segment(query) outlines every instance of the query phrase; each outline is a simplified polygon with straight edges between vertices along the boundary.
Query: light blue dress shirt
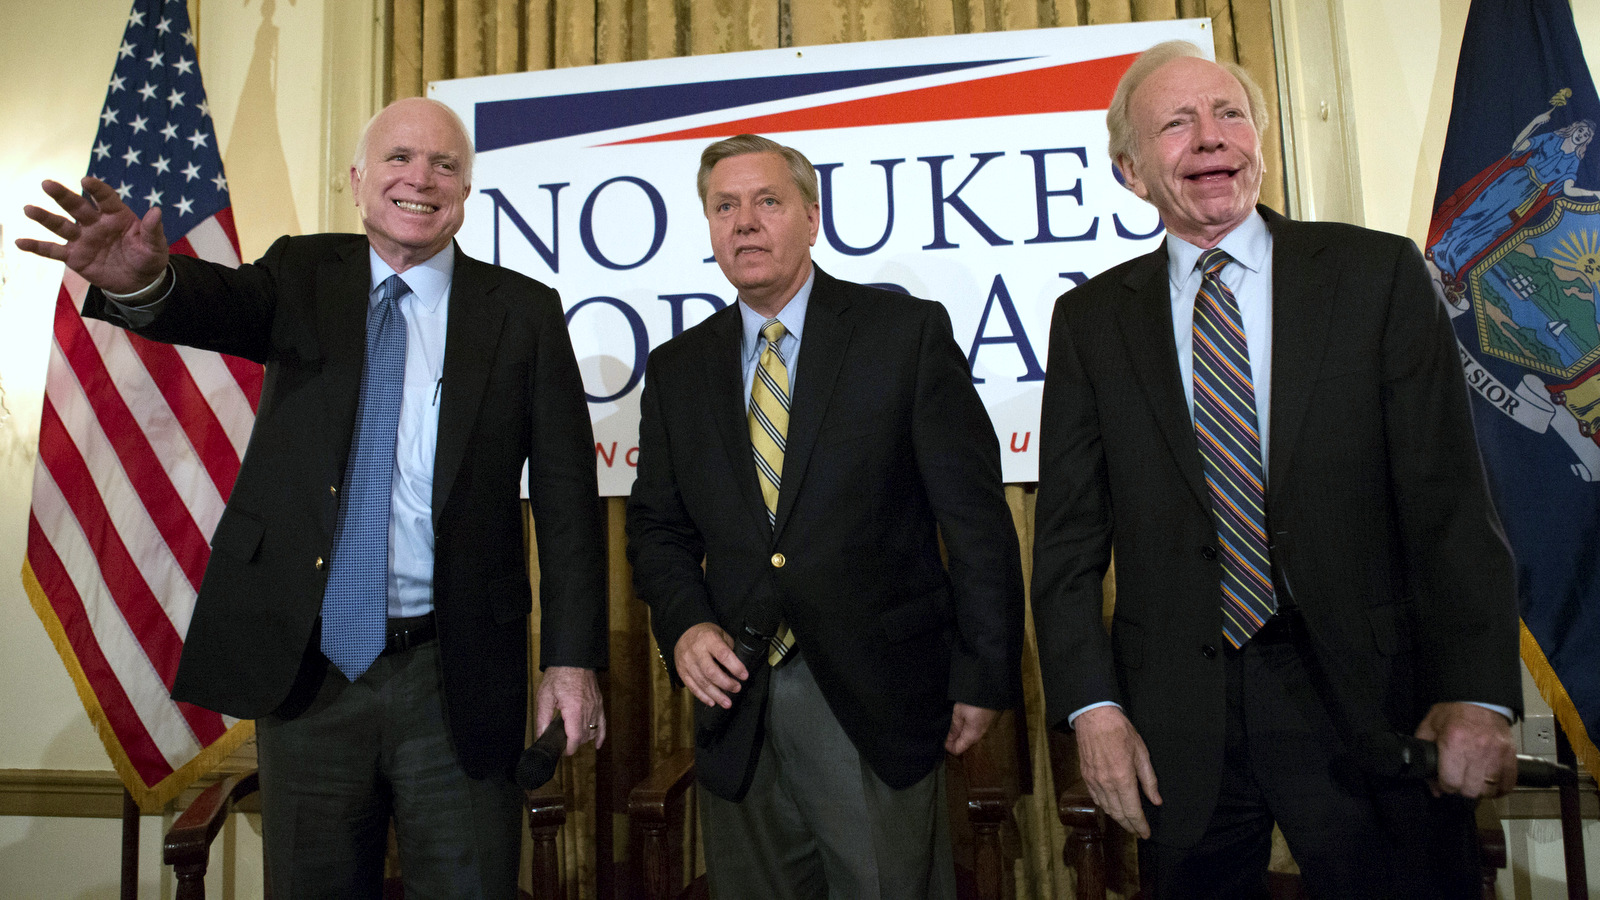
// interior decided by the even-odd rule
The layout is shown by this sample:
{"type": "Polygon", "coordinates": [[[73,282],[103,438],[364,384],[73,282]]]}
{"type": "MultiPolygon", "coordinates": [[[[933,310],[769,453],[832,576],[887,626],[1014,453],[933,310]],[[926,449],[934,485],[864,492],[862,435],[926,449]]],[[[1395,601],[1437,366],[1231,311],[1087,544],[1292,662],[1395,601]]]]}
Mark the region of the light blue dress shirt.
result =
{"type": "MultiPolygon", "coordinates": [[[[1235,296],[1245,333],[1255,391],[1264,485],[1266,481],[1270,398],[1272,237],[1260,215],[1251,215],[1217,244],[1234,259],[1221,272],[1222,281],[1235,296]]],[[[1202,249],[1168,232],[1165,239],[1168,256],[1169,293],[1179,374],[1192,422],[1193,418],[1193,319],[1195,302],[1203,277],[1196,267],[1202,249]]],[[[1069,726],[1088,709],[1117,705],[1114,701],[1102,701],[1084,706],[1068,715],[1069,726]]]]}
{"type": "MultiPolygon", "coordinates": [[[[402,406],[396,442],[396,467],[392,484],[388,602],[389,617],[422,616],[433,609],[432,581],[435,543],[432,522],[432,488],[450,292],[454,266],[454,244],[401,275],[409,290],[400,300],[400,308],[408,329],[402,406]]],[[[107,298],[130,327],[143,327],[155,319],[171,290],[173,274],[170,266],[160,279],[138,292],[122,295],[106,292],[107,298]],[[158,299],[150,300],[164,283],[168,286],[158,299]]],[[[369,306],[378,303],[380,285],[395,271],[369,247],[369,306]]]]}
{"type": "MultiPolygon", "coordinates": [[[[396,466],[392,486],[388,604],[390,617],[418,616],[433,609],[432,585],[435,541],[432,514],[432,490],[450,290],[454,266],[454,247],[450,245],[432,258],[400,274],[410,291],[400,298],[400,308],[406,322],[407,336],[404,384],[396,447],[396,466]]],[[[379,287],[395,271],[369,248],[370,269],[369,304],[378,303],[379,287]]]]}
{"type": "MultiPolygon", "coordinates": [[[[1269,479],[1268,455],[1270,424],[1272,337],[1272,236],[1260,214],[1250,216],[1217,244],[1234,259],[1221,272],[1222,281],[1236,297],[1245,334],[1255,390],[1264,487],[1269,479]]],[[[1173,326],[1180,378],[1193,421],[1193,318],[1195,301],[1203,276],[1195,266],[1203,249],[1168,233],[1166,243],[1173,326]]],[[[1069,717],[1069,726],[1083,711],[1116,704],[1112,701],[1101,701],[1074,711],[1069,717]]],[[[1467,701],[1500,713],[1513,722],[1512,710],[1491,704],[1467,701]]]]}
{"type": "MultiPolygon", "coordinates": [[[[1227,235],[1218,245],[1234,259],[1223,268],[1220,278],[1236,298],[1246,338],[1252,378],[1255,389],[1264,485],[1268,472],[1272,331],[1272,237],[1260,215],[1254,213],[1227,235]]],[[[1181,381],[1193,420],[1193,320],[1195,301],[1204,275],[1195,267],[1203,249],[1168,233],[1166,240],[1173,325],[1181,381]]]]}
{"type": "MultiPolygon", "coordinates": [[[[788,390],[792,398],[803,327],[816,270],[814,266],[805,282],[776,317],[785,327],[787,334],[778,343],[779,354],[784,357],[788,378],[788,390]]],[[[738,305],[742,323],[741,367],[746,408],[752,389],[757,363],[766,343],[760,332],[767,319],[740,301],[738,305]]]]}

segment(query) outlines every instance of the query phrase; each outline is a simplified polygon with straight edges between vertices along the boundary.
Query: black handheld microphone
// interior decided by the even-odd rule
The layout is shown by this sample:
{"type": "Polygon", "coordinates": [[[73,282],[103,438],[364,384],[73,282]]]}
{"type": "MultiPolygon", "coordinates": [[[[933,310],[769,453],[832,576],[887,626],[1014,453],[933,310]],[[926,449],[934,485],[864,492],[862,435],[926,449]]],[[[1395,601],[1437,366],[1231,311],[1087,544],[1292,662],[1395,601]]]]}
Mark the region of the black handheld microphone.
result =
{"type": "Polygon", "coordinates": [[[515,769],[514,779],[521,788],[530,791],[543,786],[552,778],[565,750],[567,741],[562,717],[558,714],[551,721],[545,730],[532,745],[526,748],[520,756],[515,769]]]}
{"type": "MultiPolygon", "coordinates": [[[[753,674],[757,665],[764,665],[769,654],[771,635],[762,633],[754,624],[746,623],[735,636],[734,649],[736,657],[749,673],[753,674]]],[[[709,743],[725,730],[734,710],[716,705],[705,706],[704,710],[698,718],[697,739],[700,744],[709,743]]],[[[734,694],[730,698],[735,706],[739,701],[741,694],[734,694]]]]}
{"type": "MultiPolygon", "coordinates": [[[[1392,732],[1373,732],[1355,740],[1346,758],[1363,773],[1382,777],[1416,779],[1434,779],[1438,772],[1438,748],[1434,742],[1392,732]]],[[[1571,767],[1532,756],[1517,755],[1517,783],[1529,787],[1554,787],[1576,785],[1577,774],[1571,767]]]]}

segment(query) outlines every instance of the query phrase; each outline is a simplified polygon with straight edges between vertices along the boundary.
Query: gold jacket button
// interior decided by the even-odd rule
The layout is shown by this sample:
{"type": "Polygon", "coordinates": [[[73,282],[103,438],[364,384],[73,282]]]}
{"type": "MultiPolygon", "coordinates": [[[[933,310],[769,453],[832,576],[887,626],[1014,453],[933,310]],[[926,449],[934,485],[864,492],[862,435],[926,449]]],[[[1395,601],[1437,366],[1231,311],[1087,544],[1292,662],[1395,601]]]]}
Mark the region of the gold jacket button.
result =
{"type": "Polygon", "coordinates": [[[331,496],[337,496],[338,490],[337,485],[330,485],[329,490],[331,496]]]}
{"type": "Polygon", "coordinates": [[[315,561],[315,568],[319,571],[323,570],[325,565],[323,557],[318,556],[315,561]]]}
{"type": "Polygon", "coordinates": [[[771,558],[771,564],[776,568],[782,568],[786,562],[785,556],[781,553],[774,553],[771,558]]]}

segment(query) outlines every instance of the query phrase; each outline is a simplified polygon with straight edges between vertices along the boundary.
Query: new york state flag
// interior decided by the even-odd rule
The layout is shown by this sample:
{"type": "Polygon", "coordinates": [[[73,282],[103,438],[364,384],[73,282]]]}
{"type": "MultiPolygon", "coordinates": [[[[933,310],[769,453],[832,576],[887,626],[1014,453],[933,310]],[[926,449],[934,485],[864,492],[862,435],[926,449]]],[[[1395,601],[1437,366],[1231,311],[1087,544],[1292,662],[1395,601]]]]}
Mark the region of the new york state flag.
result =
{"type": "Polygon", "coordinates": [[[1568,0],[1474,0],[1470,9],[1455,82],[1453,104],[1425,253],[1438,292],[1450,311],[1474,405],[1476,427],[1494,498],[1516,557],[1524,661],[1588,771],[1600,772],[1594,736],[1600,731],[1600,323],[1600,153],[1594,153],[1600,101],[1582,54],[1568,0]]]}

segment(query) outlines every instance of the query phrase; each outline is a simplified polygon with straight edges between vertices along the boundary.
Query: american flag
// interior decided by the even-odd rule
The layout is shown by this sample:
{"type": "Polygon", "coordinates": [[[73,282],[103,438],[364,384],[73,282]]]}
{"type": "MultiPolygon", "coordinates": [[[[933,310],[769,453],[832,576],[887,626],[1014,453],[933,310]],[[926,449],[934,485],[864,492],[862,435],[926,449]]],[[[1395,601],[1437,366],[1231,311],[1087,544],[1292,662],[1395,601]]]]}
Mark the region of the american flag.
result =
{"type": "MultiPolygon", "coordinates": [[[[170,698],[169,692],[209,553],[208,541],[235,480],[259,397],[263,370],[249,361],[154,343],[78,314],[88,285],[69,269],[58,293],[30,515],[24,583],[123,782],[144,811],[156,811],[251,736],[253,726],[170,698]]],[[[184,0],[135,0],[117,54],[87,171],[113,187],[138,216],[159,205],[171,251],[237,267],[240,259],[228,192],[184,0]]]]}

